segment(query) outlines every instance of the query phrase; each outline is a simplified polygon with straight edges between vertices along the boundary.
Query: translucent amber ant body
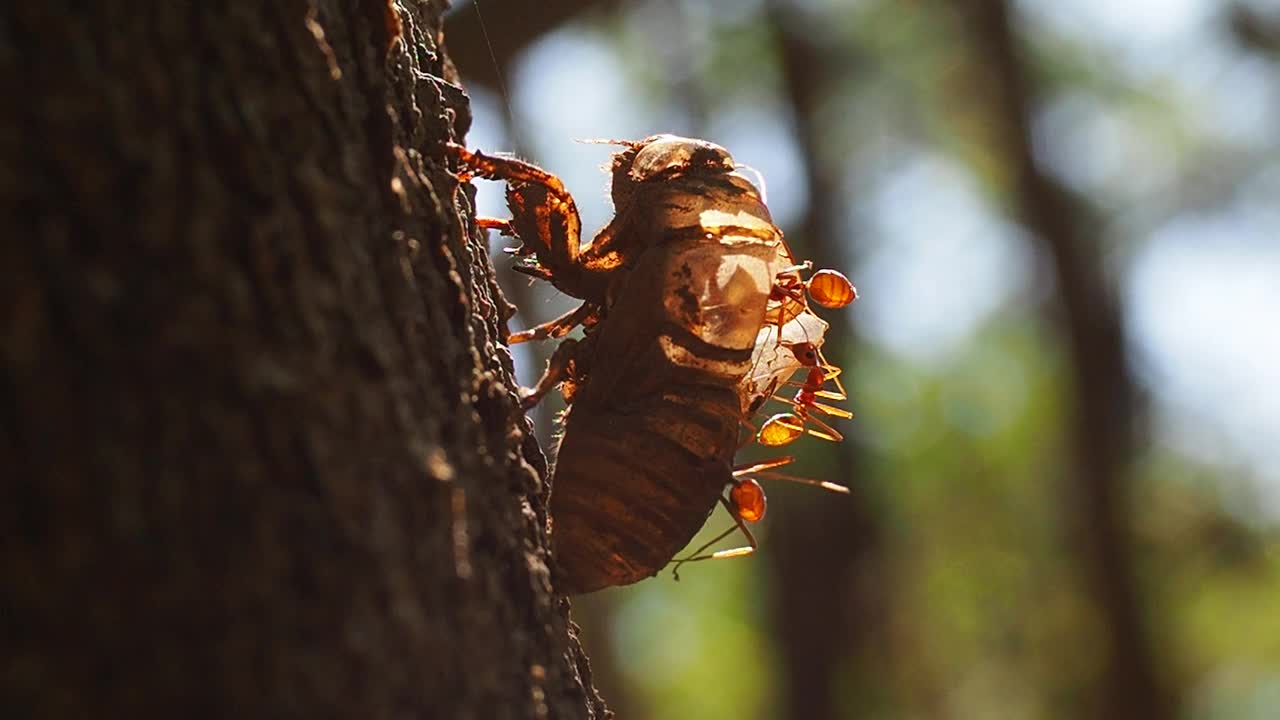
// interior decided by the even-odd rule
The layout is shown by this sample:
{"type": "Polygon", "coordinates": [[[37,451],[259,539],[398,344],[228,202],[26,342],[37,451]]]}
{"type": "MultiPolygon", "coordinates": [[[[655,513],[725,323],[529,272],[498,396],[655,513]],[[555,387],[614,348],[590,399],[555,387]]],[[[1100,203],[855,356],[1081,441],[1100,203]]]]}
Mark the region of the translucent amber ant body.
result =
{"type": "Polygon", "coordinates": [[[817,398],[843,400],[847,397],[838,383],[839,368],[819,364],[816,349],[810,347],[798,350],[795,356],[808,366],[805,380],[791,401],[792,411],[780,413],[770,417],[761,427],[756,439],[762,444],[768,446],[781,446],[792,442],[807,432],[815,437],[836,442],[843,441],[843,435],[812,413],[820,413],[828,416],[850,419],[854,416],[850,411],[819,402],[817,398]],[[834,391],[822,390],[823,385],[829,381],[836,381],[838,390],[834,391]]]}
{"type": "Polygon", "coordinates": [[[807,282],[807,287],[810,297],[821,306],[834,309],[842,308],[853,302],[857,297],[856,289],[846,276],[836,270],[828,269],[823,269],[816,272],[807,282]]]}
{"type": "Polygon", "coordinates": [[[747,478],[738,481],[734,484],[730,493],[730,500],[737,512],[738,516],[747,522],[758,522],[765,516],[767,505],[766,497],[762,487],[754,480],[747,478]]]}

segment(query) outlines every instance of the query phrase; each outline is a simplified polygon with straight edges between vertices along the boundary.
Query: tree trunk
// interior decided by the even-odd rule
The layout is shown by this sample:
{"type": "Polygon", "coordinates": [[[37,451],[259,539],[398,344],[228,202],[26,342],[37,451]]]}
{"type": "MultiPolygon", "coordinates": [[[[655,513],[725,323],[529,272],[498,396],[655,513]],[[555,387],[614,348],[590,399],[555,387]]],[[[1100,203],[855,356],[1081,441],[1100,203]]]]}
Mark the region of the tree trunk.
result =
{"type": "MultiPolygon", "coordinates": [[[[783,660],[779,674],[784,717],[817,720],[842,717],[866,717],[884,714],[887,692],[882,691],[885,657],[889,654],[888,623],[888,583],[883,534],[866,482],[868,457],[854,436],[838,446],[826,447],[825,478],[847,485],[851,494],[836,501],[799,487],[789,512],[777,514],[769,537],[770,613],[783,660]]],[[[788,101],[794,112],[795,133],[809,194],[806,213],[788,240],[801,257],[813,258],[819,267],[837,266],[860,249],[837,225],[844,202],[839,184],[849,158],[824,150],[823,139],[832,135],[824,123],[823,103],[861,70],[854,58],[837,57],[822,29],[784,0],[769,0],[765,9],[788,101]]],[[[825,355],[837,364],[857,354],[857,339],[841,331],[823,347],[825,355]]],[[[831,314],[834,327],[847,326],[849,317],[831,314]]],[[[853,387],[849,374],[841,375],[847,387],[853,387]]]]}
{"type": "Polygon", "coordinates": [[[516,403],[510,356],[502,343],[508,310],[471,219],[472,197],[446,172],[441,143],[462,138],[471,118],[439,40],[441,2],[328,0],[245,3],[153,3],[142,13],[127,3],[48,0],[0,8],[0,86],[7,108],[0,117],[0,267],[0,369],[0,497],[4,717],[284,716],[490,718],[605,717],[563,600],[551,591],[547,566],[545,462],[516,403]]]}
{"type": "Polygon", "coordinates": [[[983,58],[992,84],[992,117],[1005,143],[1016,212],[1051,262],[1057,296],[1055,309],[1072,374],[1068,440],[1073,456],[1063,478],[1064,514],[1098,632],[1094,638],[1082,633],[1076,652],[1097,653],[1096,677],[1089,678],[1093,695],[1085,716],[1108,720],[1140,717],[1154,720],[1181,717],[1180,700],[1166,683],[1145,611],[1130,524],[1133,513],[1128,481],[1134,455],[1135,431],[1141,412],[1126,356],[1123,310],[1112,283],[1107,278],[1102,250],[1095,243],[1101,232],[1089,226],[1087,209],[1042,170],[1033,151],[1032,119],[1037,91],[1017,36],[1015,14],[1007,0],[963,0],[954,4],[976,54],[983,58]]]}

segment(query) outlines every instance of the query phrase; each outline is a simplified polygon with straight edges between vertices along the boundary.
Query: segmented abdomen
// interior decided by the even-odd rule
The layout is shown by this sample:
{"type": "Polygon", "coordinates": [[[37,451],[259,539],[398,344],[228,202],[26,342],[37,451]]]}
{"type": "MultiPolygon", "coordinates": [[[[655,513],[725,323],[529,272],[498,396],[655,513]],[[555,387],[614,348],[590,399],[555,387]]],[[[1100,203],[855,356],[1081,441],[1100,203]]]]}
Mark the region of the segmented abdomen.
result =
{"type": "Polygon", "coordinates": [[[638,407],[600,413],[577,405],[569,413],[559,451],[551,501],[553,551],[559,567],[558,588],[571,594],[635,582],[658,572],[697,533],[729,479],[738,426],[738,399],[734,389],[713,384],[670,387],[670,392],[638,407]]]}
{"type": "Polygon", "coordinates": [[[559,570],[557,584],[562,593],[578,593],[634,582],[657,573],[697,533],[729,480],[742,415],[739,386],[750,369],[755,339],[764,321],[765,308],[778,259],[777,244],[753,238],[701,236],[651,248],[629,273],[593,343],[590,375],[567,415],[553,480],[551,504],[553,550],[559,570]]]}

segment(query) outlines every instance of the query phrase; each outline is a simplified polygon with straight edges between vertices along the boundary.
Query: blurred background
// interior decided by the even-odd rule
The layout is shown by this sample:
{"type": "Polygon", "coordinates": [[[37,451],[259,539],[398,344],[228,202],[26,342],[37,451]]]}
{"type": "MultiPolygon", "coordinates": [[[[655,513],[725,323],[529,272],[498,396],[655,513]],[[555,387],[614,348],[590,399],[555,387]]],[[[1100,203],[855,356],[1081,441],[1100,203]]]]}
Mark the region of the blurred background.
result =
{"type": "MultiPolygon", "coordinates": [[[[672,132],[714,140],[764,175],[771,209],[797,255],[846,271],[862,294],[851,308],[821,313],[832,323],[825,354],[843,369],[855,418],[842,445],[805,437],[788,449],[803,458],[797,473],[848,484],[852,498],[775,483],[756,557],[688,566],[677,584],[669,575],[574,600],[598,684],[620,718],[1280,718],[1280,6],[1273,0],[1018,0],[688,0],[508,2],[455,2],[445,38],[473,101],[472,148],[516,153],[560,175],[576,195],[588,233],[609,220],[603,165],[611,149],[574,141],[672,132]]],[[[497,235],[491,241],[508,296],[521,309],[512,330],[553,318],[572,304],[510,272],[497,235]]],[[[519,347],[520,379],[531,384],[551,347],[519,347]]],[[[481,182],[481,213],[505,217],[500,184],[481,182]]],[[[554,403],[544,403],[537,416],[544,447],[552,448],[554,403]]],[[[699,540],[731,523],[719,510],[699,540]]]]}

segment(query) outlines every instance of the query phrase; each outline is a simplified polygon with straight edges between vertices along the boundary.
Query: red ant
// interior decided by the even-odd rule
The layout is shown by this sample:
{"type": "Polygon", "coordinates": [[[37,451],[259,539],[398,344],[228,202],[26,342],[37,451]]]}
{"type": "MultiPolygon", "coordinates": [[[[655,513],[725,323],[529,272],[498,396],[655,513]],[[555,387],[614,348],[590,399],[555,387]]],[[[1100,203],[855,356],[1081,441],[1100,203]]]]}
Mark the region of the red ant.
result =
{"type": "Polygon", "coordinates": [[[768,446],[778,446],[790,443],[806,432],[822,439],[838,442],[843,440],[843,435],[811,412],[852,420],[853,412],[819,402],[817,398],[843,400],[848,397],[838,379],[840,368],[823,363],[817,350],[811,343],[798,343],[792,349],[796,357],[808,369],[804,383],[787,382],[783,384],[801,388],[790,402],[793,411],[776,414],[770,417],[761,427],[755,438],[762,444],[768,446]],[[828,381],[834,381],[837,391],[832,391],[820,389],[828,381]]]}
{"type": "Polygon", "coordinates": [[[831,491],[849,495],[849,488],[833,483],[773,472],[775,468],[794,462],[795,457],[785,456],[736,468],[732,472],[733,480],[727,497],[721,496],[720,501],[733,519],[735,524],[702,545],[688,557],[677,559],[672,569],[674,579],[679,580],[678,569],[683,563],[713,559],[725,559],[750,555],[758,548],[758,543],[746,524],[758,522],[765,516],[767,505],[765,493],[759,483],[750,476],[787,481],[816,486],[831,491]],[[701,553],[730,534],[735,530],[740,530],[747,539],[748,545],[714,552],[709,554],[701,553]]]}

